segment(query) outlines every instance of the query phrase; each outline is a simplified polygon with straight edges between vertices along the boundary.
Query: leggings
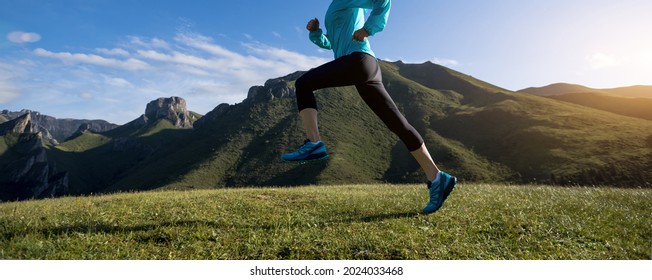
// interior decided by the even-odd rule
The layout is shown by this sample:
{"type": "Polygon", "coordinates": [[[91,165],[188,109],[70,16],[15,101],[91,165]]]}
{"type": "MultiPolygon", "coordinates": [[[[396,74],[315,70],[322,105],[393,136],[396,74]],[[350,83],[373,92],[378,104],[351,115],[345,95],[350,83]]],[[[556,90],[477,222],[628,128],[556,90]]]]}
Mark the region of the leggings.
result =
{"type": "Polygon", "coordinates": [[[363,100],[369,107],[384,123],[390,130],[398,136],[411,152],[419,149],[424,142],[420,135],[408,122],[400,112],[392,99],[382,84],[382,74],[376,58],[366,53],[355,52],[310,70],[295,81],[298,111],[308,108],[317,109],[314,91],[319,89],[354,85],[363,100]]]}

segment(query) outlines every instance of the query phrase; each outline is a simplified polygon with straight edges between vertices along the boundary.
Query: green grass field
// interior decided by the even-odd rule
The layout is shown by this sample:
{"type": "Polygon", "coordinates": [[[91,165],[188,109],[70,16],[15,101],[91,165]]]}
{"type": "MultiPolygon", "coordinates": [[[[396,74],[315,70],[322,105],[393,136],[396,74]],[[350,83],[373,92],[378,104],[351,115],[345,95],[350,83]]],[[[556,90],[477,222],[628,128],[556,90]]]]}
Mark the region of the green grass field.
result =
{"type": "Polygon", "coordinates": [[[520,186],[461,184],[438,213],[426,216],[417,214],[427,201],[427,191],[423,185],[360,185],[314,186],[290,188],[254,188],[130,193],[90,197],[73,197],[0,204],[0,259],[350,259],[650,259],[652,247],[652,189],[566,188],[543,186],[520,186]]]}

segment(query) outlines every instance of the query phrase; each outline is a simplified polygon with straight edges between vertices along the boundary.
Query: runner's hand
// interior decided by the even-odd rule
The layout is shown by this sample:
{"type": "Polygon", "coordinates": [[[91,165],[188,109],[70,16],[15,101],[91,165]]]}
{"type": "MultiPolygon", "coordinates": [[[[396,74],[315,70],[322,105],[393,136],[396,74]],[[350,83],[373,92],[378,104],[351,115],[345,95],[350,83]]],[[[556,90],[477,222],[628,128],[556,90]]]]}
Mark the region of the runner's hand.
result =
{"type": "Polygon", "coordinates": [[[369,33],[363,28],[360,29],[356,31],[355,31],[352,37],[353,39],[354,40],[362,42],[369,36],[369,33]]]}
{"type": "Polygon", "coordinates": [[[307,25],[306,27],[308,31],[312,32],[313,31],[317,31],[315,30],[319,29],[319,20],[317,18],[313,18],[315,19],[310,20],[307,25]]]}

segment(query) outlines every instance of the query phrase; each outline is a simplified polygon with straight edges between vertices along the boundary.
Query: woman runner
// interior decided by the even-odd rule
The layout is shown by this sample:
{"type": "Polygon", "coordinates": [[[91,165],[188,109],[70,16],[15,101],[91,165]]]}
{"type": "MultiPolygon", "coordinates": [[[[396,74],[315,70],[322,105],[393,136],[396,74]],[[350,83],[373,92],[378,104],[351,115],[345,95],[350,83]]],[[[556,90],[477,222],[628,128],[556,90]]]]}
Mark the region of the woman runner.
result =
{"type": "Polygon", "coordinates": [[[310,70],[301,76],[295,83],[298,110],[307,138],[298,150],[281,156],[284,161],[304,161],[328,158],[325,143],[321,140],[318,128],[317,107],[314,91],[324,88],[354,85],[364,101],[389,129],[399,137],[417,161],[428,179],[427,185],[430,199],[423,211],[424,214],[430,214],[438,210],[456,185],[457,178],[439,170],[430,155],[420,134],[413,128],[399,111],[382,83],[381,71],[378,62],[367,38],[383,30],[387,22],[391,5],[391,0],[332,0],[325,16],[326,35],[321,28],[317,18],[310,20],[306,27],[310,32],[309,37],[312,42],[321,48],[333,50],[335,60],[310,70]],[[365,22],[365,9],[371,10],[369,17],[365,22]]]}

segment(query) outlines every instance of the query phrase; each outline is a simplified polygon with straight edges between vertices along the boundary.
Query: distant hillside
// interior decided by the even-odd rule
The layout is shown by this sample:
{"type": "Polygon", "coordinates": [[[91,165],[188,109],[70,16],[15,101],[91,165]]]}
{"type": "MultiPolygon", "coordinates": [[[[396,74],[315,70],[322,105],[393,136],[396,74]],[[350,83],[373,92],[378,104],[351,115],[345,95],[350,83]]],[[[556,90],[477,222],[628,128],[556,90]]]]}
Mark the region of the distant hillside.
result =
{"type": "Polygon", "coordinates": [[[560,83],[557,83],[542,87],[532,87],[520,90],[518,92],[536,95],[541,96],[559,95],[561,94],[583,92],[596,92],[599,90],[589,88],[584,86],[574,84],[560,83]]]}
{"type": "Polygon", "coordinates": [[[519,92],[542,96],[546,96],[559,95],[571,93],[600,93],[623,97],[629,97],[652,98],[652,86],[635,86],[615,88],[605,89],[596,89],[574,84],[561,83],[557,83],[542,87],[532,87],[517,91],[519,92]]]}
{"type": "Polygon", "coordinates": [[[45,135],[49,135],[58,143],[63,142],[72,135],[83,125],[87,125],[89,129],[98,132],[105,132],[119,126],[103,120],[67,119],[59,119],[47,115],[43,115],[38,112],[29,110],[23,110],[16,112],[6,110],[0,111],[0,123],[2,123],[2,119],[9,120],[13,120],[26,114],[30,114],[32,120],[41,132],[45,135]]]}
{"type": "Polygon", "coordinates": [[[185,100],[175,97],[170,98],[160,98],[147,104],[145,114],[130,123],[105,132],[97,132],[90,129],[91,125],[82,125],[79,130],[60,145],[53,146],[43,142],[44,137],[41,131],[42,127],[31,117],[34,113],[27,113],[13,121],[0,124],[0,168],[3,172],[0,178],[0,200],[10,200],[76,194],[89,194],[103,191],[117,179],[123,177],[134,166],[139,164],[163,146],[174,146],[180,144],[179,138],[201,115],[186,110],[185,100]],[[180,130],[172,136],[161,131],[168,130],[180,130]],[[151,135],[157,135],[152,141],[151,135]]]}
{"type": "Polygon", "coordinates": [[[631,87],[626,87],[607,89],[601,90],[607,93],[624,97],[633,97],[652,98],[652,86],[629,86],[631,87]]]}
{"type": "Polygon", "coordinates": [[[580,105],[610,112],[617,114],[649,120],[652,120],[652,98],[627,98],[598,93],[586,93],[572,93],[559,95],[547,96],[551,98],[580,105]]]}
{"type": "MultiPolygon", "coordinates": [[[[264,85],[250,88],[247,99],[236,105],[221,104],[203,117],[188,112],[170,111],[179,99],[158,99],[148,104],[146,114],[129,123],[107,132],[84,131],[60,145],[47,147],[47,160],[67,177],[69,194],[81,194],[167,188],[179,189],[254,186],[281,186],[392,182],[401,183],[422,183],[425,179],[406,147],[384,125],[363,102],[353,86],[318,90],[317,97],[320,108],[320,127],[331,159],[303,165],[282,162],[278,156],[297,148],[305,138],[296,110],[294,82],[303,72],[296,72],[283,77],[268,80],[264,85]],[[192,127],[184,126],[185,120],[192,121],[192,127]]],[[[572,184],[596,184],[629,187],[652,186],[652,122],[630,118],[535,95],[512,92],[445,67],[431,63],[415,64],[381,62],[384,84],[407,119],[421,134],[440,168],[456,175],[461,181],[572,184]]],[[[0,163],[10,164],[0,145],[0,163]]],[[[7,140],[5,150],[12,150],[12,138],[7,140]]]]}
{"type": "Polygon", "coordinates": [[[518,92],[535,95],[549,97],[554,99],[622,115],[650,120],[652,120],[652,86],[636,86],[606,89],[595,89],[573,84],[558,83],[543,87],[535,88],[535,87],[524,89],[518,92]]]}

